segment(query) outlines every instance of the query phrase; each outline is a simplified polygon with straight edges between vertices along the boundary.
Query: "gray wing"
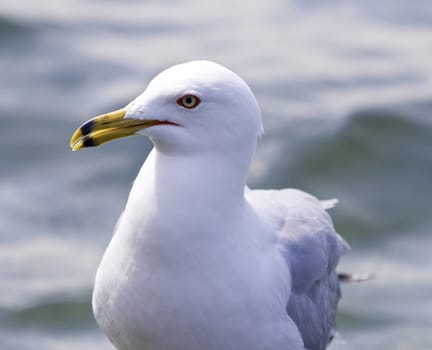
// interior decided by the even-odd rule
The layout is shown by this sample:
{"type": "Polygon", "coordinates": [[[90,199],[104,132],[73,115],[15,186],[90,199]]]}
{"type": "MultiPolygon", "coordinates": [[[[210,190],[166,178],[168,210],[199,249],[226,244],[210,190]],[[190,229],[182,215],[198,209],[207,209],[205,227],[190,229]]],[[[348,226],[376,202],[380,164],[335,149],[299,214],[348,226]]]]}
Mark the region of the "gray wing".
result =
{"type": "Polygon", "coordinates": [[[336,233],[331,219],[326,210],[334,205],[335,201],[322,202],[307,193],[295,189],[273,190],[247,190],[246,195],[247,199],[261,217],[267,222],[274,227],[277,236],[278,248],[281,254],[287,263],[291,272],[292,293],[287,303],[287,312],[296,324],[301,334],[306,348],[313,350],[322,350],[326,348],[334,333],[335,317],[340,294],[339,280],[335,270],[340,258],[349,248],[348,244],[336,233]]]}

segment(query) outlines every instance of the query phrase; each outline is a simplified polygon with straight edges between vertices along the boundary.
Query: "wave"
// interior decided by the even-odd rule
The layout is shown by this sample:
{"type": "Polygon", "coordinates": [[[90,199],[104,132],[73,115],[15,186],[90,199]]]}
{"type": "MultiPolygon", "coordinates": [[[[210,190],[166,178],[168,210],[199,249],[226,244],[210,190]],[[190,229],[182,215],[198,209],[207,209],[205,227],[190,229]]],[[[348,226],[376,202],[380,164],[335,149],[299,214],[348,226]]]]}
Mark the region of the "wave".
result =
{"type": "MultiPolygon", "coordinates": [[[[394,234],[405,232],[410,232],[420,226],[432,224],[429,213],[429,202],[432,192],[429,179],[432,162],[429,152],[432,147],[432,126],[427,116],[420,116],[405,111],[399,106],[397,110],[383,109],[367,109],[351,114],[343,123],[333,130],[319,135],[313,133],[304,138],[296,147],[294,158],[280,169],[271,169],[272,173],[286,174],[284,179],[279,179],[281,187],[291,186],[303,189],[322,198],[338,197],[341,203],[333,213],[338,228],[346,236],[366,239],[370,235],[394,234]]],[[[282,152],[293,154],[292,144],[286,144],[282,152]]]]}
{"type": "Polygon", "coordinates": [[[17,309],[0,309],[0,324],[2,328],[24,329],[63,331],[74,331],[93,330],[97,327],[92,314],[91,299],[89,295],[74,299],[69,298],[61,299],[57,297],[47,298],[31,305],[17,309]]]}
{"type": "Polygon", "coordinates": [[[32,28],[18,20],[2,16],[0,16],[0,37],[5,37],[13,35],[30,33],[32,30],[32,28]]]}

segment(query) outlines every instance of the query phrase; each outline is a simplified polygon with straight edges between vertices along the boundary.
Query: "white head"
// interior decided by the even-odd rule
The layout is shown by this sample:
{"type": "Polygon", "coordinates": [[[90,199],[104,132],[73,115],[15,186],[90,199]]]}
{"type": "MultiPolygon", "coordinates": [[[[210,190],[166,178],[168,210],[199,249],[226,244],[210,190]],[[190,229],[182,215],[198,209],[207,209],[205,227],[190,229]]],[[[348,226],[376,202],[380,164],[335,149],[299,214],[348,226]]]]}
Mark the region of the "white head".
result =
{"type": "Polygon", "coordinates": [[[90,146],[96,146],[115,138],[141,133],[150,137],[159,152],[174,154],[194,154],[218,152],[231,152],[236,149],[249,149],[254,151],[258,137],[262,132],[261,112],[254,96],[247,84],[237,75],[223,66],[207,61],[193,61],[171,67],[155,77],[144,92],[124,108],[118,111],[97,117],[82,125],[72,137],[71,144],[74,150],[90,146]]]}
{"type": "Polygon", "coordinates": [[[243,80],[234,73],[221,65],[207,61],[195,61],[171,67],[158,75],[152,80],[145,91],[127,106],[127,112],[125,118],[146,120],[144,119],[167,121],[176,125],[164,124],[142,129],[142,133],[149,136],[159,151],[174,154],[207,153],[215,150],[227,152],[234,147],[242,147],[242,144],[255,145],[257,138],[262,131],[261,113],[253,93],[243,80]]]}

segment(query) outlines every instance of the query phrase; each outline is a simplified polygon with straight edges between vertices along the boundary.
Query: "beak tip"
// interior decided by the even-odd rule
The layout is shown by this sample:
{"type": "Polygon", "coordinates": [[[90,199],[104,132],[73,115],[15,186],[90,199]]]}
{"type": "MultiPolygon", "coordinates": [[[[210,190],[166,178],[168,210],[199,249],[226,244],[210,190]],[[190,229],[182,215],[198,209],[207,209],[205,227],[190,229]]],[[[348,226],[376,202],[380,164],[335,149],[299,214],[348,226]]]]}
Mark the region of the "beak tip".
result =
{"type": "Polygon", "coordinates": [[[71,138],[69,144],[71,148],[75,148],[73,147],[78,144],[80,139],[84,136],[83,135],[81,131],[81,128],[78,128],[74,133],[71,138]]]}
{"type": "Polygon", "coordinates": [[[81,138],[77,139],[72,138],[70,143],[70,147],[72,151],[76,151],[84,147],[84,144],[81,138]]]}
{"type": "Polygon", "coordinates": [[[118,124],[123,122],[127,111],[126,108],[122,108],[113,112],[95,117],[81,125],[72,135],[69,145],[72,151],[76,151],[85,148],[98,146],[113,139],[126,136],[130,136],[133,132],[128,131],[127,127],[123,128],[128,132],[119,133],[122,129],[118,124]]]}

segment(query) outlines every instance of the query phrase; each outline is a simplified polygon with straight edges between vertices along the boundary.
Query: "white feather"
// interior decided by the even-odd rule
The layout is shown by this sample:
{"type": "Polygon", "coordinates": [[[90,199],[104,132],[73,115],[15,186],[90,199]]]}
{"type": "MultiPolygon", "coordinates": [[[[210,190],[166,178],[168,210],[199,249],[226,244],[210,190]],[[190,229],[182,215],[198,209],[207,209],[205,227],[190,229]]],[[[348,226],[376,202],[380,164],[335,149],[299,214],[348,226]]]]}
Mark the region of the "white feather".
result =
{"type": "Polygon", "coordinates": [[[260,110],[250,89],[239,77],[225,68],[213,63],[200,61],[174,67],[164,72],[153,80],[145,92],[129,105],[126,118],[168,120],[181,126],[157,125],[143,131],[156,144],[134,183],[127,204],[97,272],[93,300],[93,307],[97,322],[118,350],[226,350],[230,349],[267,350],[320,350],[325,348],[332,332],[337,303],[340,296],[339,285],[335,269],[340,257],[349,248],[335,231],[330,218],[324,209],[336,204],[334,200],[322,203],[312,196],[298,190],[262,191],[245,189],[245,179],[262,127],[260,110]],[[184,110],[174,102],[184,93],[198,94],[202,103],[194,110],[184,110]]]}

